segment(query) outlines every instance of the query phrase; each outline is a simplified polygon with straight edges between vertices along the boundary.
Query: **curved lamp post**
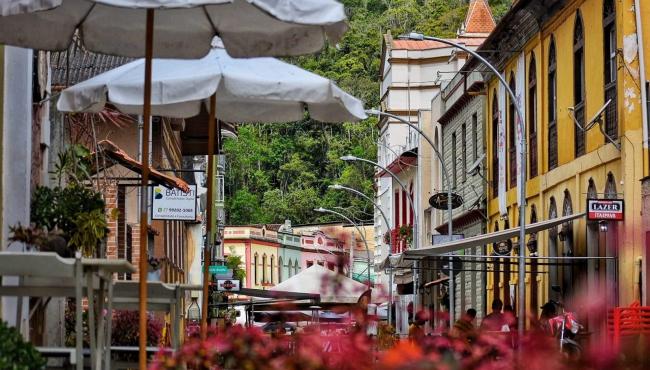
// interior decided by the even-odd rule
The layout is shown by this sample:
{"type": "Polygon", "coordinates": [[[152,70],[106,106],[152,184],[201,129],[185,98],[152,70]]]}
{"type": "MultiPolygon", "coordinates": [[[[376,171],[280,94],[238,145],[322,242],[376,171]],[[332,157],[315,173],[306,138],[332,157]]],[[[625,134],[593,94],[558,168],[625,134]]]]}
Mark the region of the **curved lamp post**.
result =
{"type": "MultiPolygon", "coordinates": [[[[395,180],[396,180],[406,195],[413,210],[414,219],[413,220],[413,245],[418,249],[418,212],[416,208],[413,199],[404,183],[397,177],[397,175],[385,167],[376,162],[364,158],[360,158],[352,155],[341,156],[340,159],[347,162],[358,161],[368,163],[385,171],[395,180]]],[[[413,274],[414,278],[414,307],[418,307],[417,300],[417,295],[418,277],[417,270],[416,268],[413,274]]],[[[391,275],[392,273],[392,265],[391,268],[391,275]]]]}
{"type": "MultiPolygon", "coordinates": [[[[320,213],[328,213],[336,215],[344,219],[353,225],[357,231],[361,236],[364,243],[367,254],[367,258],[368,262],[367,272],[368,284],[371,285],[370,264],[370,255],[368,246],[367,241],[364,234],[360,229],[357,224],[350,219],[350,218],[339,212],[321,207],[317,208],[313,210],[320,213]]],[[[352,274],[354,262],[352,258],[350,269],[350,278],[354,277],[353,276],[353,272],[352,274]]],[[[352,255],[355,247],[354,245],[350,245],[352,255]]]]}
{"type": "Polygon", "coordinates": [[[476,52],[461,44],[437,37],[426,36],[420,33],[412,32],[406,38],[413,40],[429,40],[439,42],[463,50],[479,60],[482,63],[499,79],[514,104],[516,113],[522,123],[520,138],[520,173],[518,177],[518,182],[520,202],[519,206],[520,226],[519,242],[518,275],[518,294],[519,298],[518,313],[518,329],[519,339],[523,340],[524,336],[525,314],[525,251],[524,247],[525,233],[525,224],[526,220],[525,213],[526,193],[525,188],[526,166],[526,142],[524,138],[526,130],[525,117],[524,112],[516,96],[503,76],[490,62],[476,52]]]}
{"type": "MultiPolygon", "coordinates": [[[[393,242],[393,237],[391,232],[392,228],[390,223],[385,213],[381,207],[375,203],[375,201],[365,194],[355,189],[338,184],[330,185],[329,184],[328,188],[336,190],[344,190],[355,194],[371,202],[375,208],[379,211],[386,224],[388,228],[389,238],[389,249],[388,253],[389,263],[390,264],[391,249],[393,242]]],[[[393,271],[391,266],[389,269],[389,289],[388,296],[389,294],[388,309],[388,324],[391,325],[392,323],[392,313],[393,287],[393,271]]]]}
{"type": "MultiPolygon", "coordinates": [[[[403,118],[393,114],[373,109],[370,109],[365,112],[370,115],[384,116],[392,118],[405,124],[420,134],[429,144],[438,158],[443,172],[443,176],[447,189],[447,211],[448,217],[447,228],[449,241],[452,242],[453,228],[453,216],[452,193],[451,178],[445,164],[442,156],[438,149],[430,138],[416,125],[403,118]]],[[[450,311],[450,318],[449,322],[451,327],[455,321],[454,318],[455,307],[454,284],[454,271],[450,268],[450,311]]],[[[453,261],[453,257],[450,257],[450,267],[453,261]]],[[[419,274],[419,271],[415,271],[414,274],[419,274]]]]}

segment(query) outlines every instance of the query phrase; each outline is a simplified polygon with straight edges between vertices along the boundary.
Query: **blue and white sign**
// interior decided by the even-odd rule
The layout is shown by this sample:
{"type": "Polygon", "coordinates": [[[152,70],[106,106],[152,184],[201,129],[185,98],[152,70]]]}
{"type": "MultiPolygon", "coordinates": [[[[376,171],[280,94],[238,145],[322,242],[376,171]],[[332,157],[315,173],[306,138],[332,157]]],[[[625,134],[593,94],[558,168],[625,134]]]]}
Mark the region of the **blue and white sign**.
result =
{"type": "Polygon", "coordinates": [[[159,185],[152,188],[152,219],[163,220],[196,221],[197,199],[197,185],[190,185],[190,191],[186,192],[175,188],[170,189],[164,186],[159,185]]]}

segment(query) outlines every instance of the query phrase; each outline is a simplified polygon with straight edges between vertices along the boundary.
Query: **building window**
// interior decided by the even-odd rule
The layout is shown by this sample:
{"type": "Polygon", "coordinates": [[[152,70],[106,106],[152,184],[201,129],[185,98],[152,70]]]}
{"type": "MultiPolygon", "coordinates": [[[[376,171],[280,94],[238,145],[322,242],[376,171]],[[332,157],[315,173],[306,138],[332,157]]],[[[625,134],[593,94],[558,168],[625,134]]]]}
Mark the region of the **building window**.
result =
{"type": "Polygon", "coordinates": [[[498,132],[499,120],[498,101],[496,89],[493,90],[492,113],[492,123],[491,127],[492,131],[492,192],[494,198],[498,196],[499,169],[498,146],[498,132]]]}
{"type": "MultiPolygon", "coordinates": [[[[494,261],[493,288],[493,294],[495,299],[500,297],[499,287],[500,283],[500,279],[501,269],[500,258],[495,258],[494,261]]],[[[499,231],[499,224],[495,220],[493,231],[495,232],[499,231]]],[[[495,242],[493,245],[493,251],[496,251],[497,247],[495,242]]],[[[496,254],[496,252],[493,253],[496,254]]]]}
{"type": "Polygon", "coordinates": [[[466,181],[467,173],[466,175],[467,169],[467,132],[466,125],[467,124],[463,123],[461,131],[461,145],[462,145],[461,149],[462,171],[462,177],[464,183],[466,181]]]}
{"type": "Polygon", "coordinates": [[[254,285],[259,285],[259,278],[258,269],[259,257],[257,253],[255,253],[254,258],[253,271],[254,269],[254,285]]]}
{"type": "MultiPolygon", "coordinates": [[[[515,187],[517,182],[517,172],[516,149],[516,135],[515,112],[515,102],[508,95],[508,154],[509,158],[508,162],[509,172],[509,182],[510,188],[515,187]]],[[[511,72],[509,85],[511,90],[516,94],[516,84],[513,71],[511,72]]]]}
{"type": "Polygon", "coordinates": [[[312,261],[307,261],[306,263],[306,267],[308,268],[312,266],[313,266],[314,262],[312,261]]]}
{"type": "Polygon", "coordinates": [[[558,150],[557,145],[558,143],[557,130],[557,75],[556,50],[554,38],[552,36],[549,48],[548,77],[548,169],[551,170],[558,166],[558,150]]]}
{"type": "Polygon", "coordinates": [[[456,135],[455,131],[452,135],[451,161],[452,163],[452,187],[455,189],[457,186],[457,156],[456,139],[456,135]]]}
{"type": "MultiPolygon", "coordinates": [[[[576,122],[582,127],[585,127],[585,81],[584,77],[585,73],[584,54],[584,35],[582,18],[579,11],[577,11],[574,29],[573,55],[574,73],[574,114],[576,122]]],[[[585,154],[585,132],[574,124],[572,124],[574,131],[574,153],[576,158],[585,154]]]]}
{"type": "Polygon", "coordinates": [[[472,139],[473,155],[472,157],[474,162],[478,160],[478,148],[480,144],[478,138],[478,124],[477,113],[472,114],[472,139]]]}
{"type": "Polygon", "coordinates": [[[618,195],[616,187],[616,182],[614,176],[610,171],[607,176],[607,179],[604,191],[604,195],[606,199],[615,199],[619,196],[618,195]]]}
{"type": "Polygon", "coordinates": [[[605,94],[604,101],[612,100],[605,111],[605,131],[608,136],[613,139],[618,139],[617,106],[617,68],[616,55],[617,51],[616,46],[616,26],[615,19],[616,17],[614,0],[605,0],[603,8],[604,47],[603,50],[604,56],[604,80],[605,86],[604,90],[605,94]]]}
{"type": "Polygon", "coordinates": [[[530,178],[536,177],[538,173],[537,132],[537,100],[536,93],[537,89],[536,76],[536,64],[535,55],[531,53],[530,65],[529,63],[528,86],[528,139],[529,161],[529,170],[530,178]]]}
{"type": "Polygon", "coordinates": [[[271,256],[270,267],[270,283],[273,284],[275,283],[274,277],[275,269],[275,256],[273,255],[271,256]]]}
{"type": "Polygon", "coordinates": [[[265,253],[262,257],[262,283],[266,283],[268,281],[266,271],[267,273],[267,257],[265,253]]]}
{"type": "Polygon", "coordinates": [[[283,276],[282,272],[283,270],[283,260],[281,256],[279,256],[278,259],[278,272],[277,270],[278,277],[278,281],[279,283],[283,281],[283,276]]]}

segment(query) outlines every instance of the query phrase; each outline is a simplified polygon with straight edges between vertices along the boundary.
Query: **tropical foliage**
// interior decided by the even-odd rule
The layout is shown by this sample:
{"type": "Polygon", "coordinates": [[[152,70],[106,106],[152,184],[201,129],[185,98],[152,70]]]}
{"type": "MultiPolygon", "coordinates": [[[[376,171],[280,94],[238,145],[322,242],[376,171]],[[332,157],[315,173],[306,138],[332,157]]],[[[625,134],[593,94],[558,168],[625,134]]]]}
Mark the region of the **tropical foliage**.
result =
{"type": "Polygon", "coordinates": [[[25,341],[19,331],[12,327],[10,327],[4,322],[0,320],[0,369],[22,370],[43,369],[46,363],[40,355],[33,345],[25,341]]]}
{"type": "MultiPolygon", "coordinates": [[[[290,219],[295,223],[305,223],[329,220],[331,216],[314,213],[312,209],[319,206],[330,208],[340,206],[345,207],[354,218],[367,220],[372,218],[372,204],[346,192],[328,189],[328,185],[338,183],[355,188],[367,194],[373,194],[372,168],[362,164],[347,164],[339,159],[341,155],[350,154],[374,160],[376,156],[376,118],[370,118],[358,124],[323,124],[306,117],[298,123],[252,124],[239,126],[239,140],[225,140],[224,149],[228,161],[226,191],[226,205],[229,224],[277,223],[290,219]]],[[[345,90],[363,100],[367,108],[379,106],[379,73],[382,34],[390,30],[395,36],[414,30],[435,36],[452,37],[460,27],[467,10],[468,0],[343,0],[349,17],[350,30],[338,44],[329,46],[317,55],[294,58],[289,61],[333,80],[345,90]]],[[[496,18],[503,15],[512,0],[490,0],[496,18]]]]}

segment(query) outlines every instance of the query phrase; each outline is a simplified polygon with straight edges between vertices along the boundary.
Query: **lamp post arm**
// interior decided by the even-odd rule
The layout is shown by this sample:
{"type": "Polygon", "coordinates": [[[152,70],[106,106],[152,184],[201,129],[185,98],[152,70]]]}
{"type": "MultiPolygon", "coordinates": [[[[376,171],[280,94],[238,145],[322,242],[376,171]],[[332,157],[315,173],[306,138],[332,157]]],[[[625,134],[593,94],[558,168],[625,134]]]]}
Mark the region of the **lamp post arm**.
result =
{"type": "Polygon", "coordinates": [[[339,186],[340,188],[346,190],[355,194],[367,200],[372,203],[375,208],[379,211],[386,224],[390,231],[391,228],[392,229],[391,225],[385,213],[382,208],[377,205],[374,200],[367,195],[353,188],[348,187],[340,185],[339,186]]]}
{"type": "MultiPolygon", "coordinates": [[[[353,225],[357,231],[360,235],[364,243],[367,255],[367,261],[368,267],[367,272],[368,284],[371,285],[370,266],[370,254],[368,245],[364,233],[362,232],[357,224],[344,214],[328,209],[320,208],[316,211],[324,212],[336,215],[344,219],[353,225]]],[[[354,245],[349,246],[351,249],[355,247],[354,245]]],[[[353,265],[349,267],[352,272],[353,265]]]]}

